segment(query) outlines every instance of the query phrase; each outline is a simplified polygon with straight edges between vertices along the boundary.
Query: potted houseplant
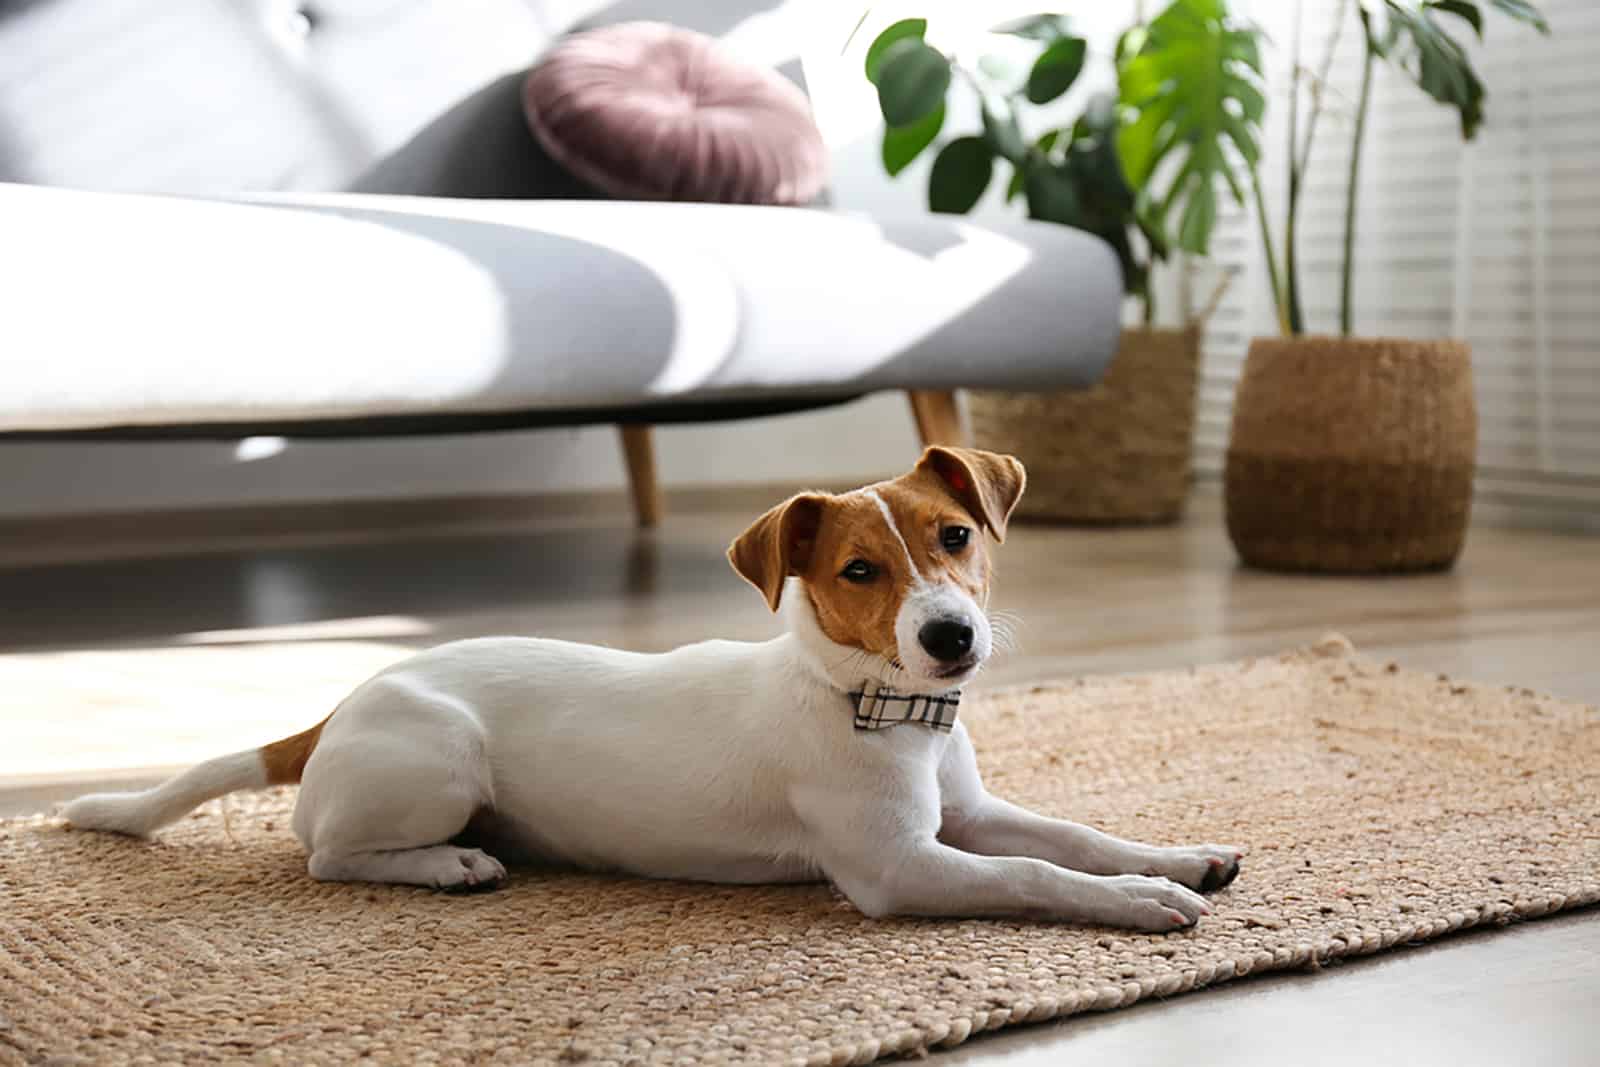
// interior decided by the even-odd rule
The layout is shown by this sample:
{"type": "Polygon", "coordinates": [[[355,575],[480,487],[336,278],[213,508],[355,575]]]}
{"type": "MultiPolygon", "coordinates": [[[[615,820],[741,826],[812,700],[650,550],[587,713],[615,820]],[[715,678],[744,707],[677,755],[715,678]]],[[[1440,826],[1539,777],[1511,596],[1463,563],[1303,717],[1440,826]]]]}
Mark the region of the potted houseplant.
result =
{"type": "Polygon", "coordinates": [[[1105,239],[1118,254],[1126,293],[1143,306],[1143,325],[1128,329],[1104,380],[1090,390],[1040,394],[976,391],[967,394],[974,437],[979,446],[1018,455],[1030,470],[1030,491],[1018,508],[1022,517],[1104,522],[1166,521],[1180,516],[1188,491],[1199,355],[1199,326],[1210,308],[1174,329],[1157,329],[1150,267],[1176,245],[1188,253],[1206,253],[1216,215],[1217,186],[1225,182],[1244,195],[1221,142],[1232,141],[1253,161],[1264,99],[1254,83],[1259,75],[1255,30],[1232,22],[1219,0],[1175,0],[1161,15],[1123,35],[1118,47],[1119,91],[1095,96],[1074,120],[1023,133],[1024,124],[1071,89],[1086,62],[1088,45],[1059,14],[1036,15],[997,27],[994,32],[1032,41],[1037,51],[1025,71],[1016,73],[987,55],[970,64],[927,43],[925,19],[901,19],[878,35],[866,54],[866,76],[877,86],[885,127],[881,158],[889,175],[897,175],[925,150],[937,148],[929,178],[929,208],[963,214],[975,206],[1000,172],[1007,176],[1007,201],[1021,198],[1030,217],[1084,229],[1105,239]],[[951,91],[973,92],[978,98],[982,129],[945,138],[946,96],[951,91]],[[1170,77],[1186,88],[1207,86],[1180,115],[1178,136],[1157,136],[1155,111],[1174,118],[1160,99],[1170,77]],[[1231,111],[1243,93],[1242,118],[1231,111]]]}
{"type": "MultiPolygon", "coordinates": [[[[1254,193],[1281,336],[1255,339],[1238,386],[1225,470],[1226,517],[1230,537],[1245,563],[1271,569],[1353,572],[1407,571],[1449,567],[1463,547],[1472,494],[1477,426],[1469,348],[1460,340],[1352,337],[1358,178],[1375,64],[1393,64],[1432,98],[1458,111],[1463,138],[1474,137],[1483,119],[1485,90],[1456,34],[1466,29],[1482,36],[1486,8],[1549,32],[1541,14],[1524,0],[1354,0],[1364,55],[1345,199],[1339,335],[1308,336],[1302,304],[1296,232],[1307,166],[1325,94],[1321,91],[1338,37],[1331,41],[1319,75],[1308,75],[1300,66],[1297,4],[1288,106],[1288,187],[1280,256],[1258,182],[1254,193]]],[[[1339,27],[1350,12],[1341,5],[1339,27]]]]}

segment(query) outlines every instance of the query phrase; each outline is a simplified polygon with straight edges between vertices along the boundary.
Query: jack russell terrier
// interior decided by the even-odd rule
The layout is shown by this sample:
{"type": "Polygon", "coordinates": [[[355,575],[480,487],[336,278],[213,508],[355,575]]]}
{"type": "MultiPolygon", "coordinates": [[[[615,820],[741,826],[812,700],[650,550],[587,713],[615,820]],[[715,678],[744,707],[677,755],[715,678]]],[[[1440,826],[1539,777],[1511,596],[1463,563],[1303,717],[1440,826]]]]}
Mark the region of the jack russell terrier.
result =
{"type": "Polygon", "coordinates": [[[655,877],[737,883],[831,880],[865,915],[1018,916],[1164,931],[1191,926],[1210,909],[1201,895],[1234,879],[1243,853],[1226,845],[1163,847],[1125,841],[1071,822],[1041,816],[987,793],[957,709],[961,687],[979,672],[995,645],[987,604],[991,570],[984,532],[1001,542],[1026,478],[1017,459],[980,451],[934,447],[902,477],[842,494],[802,493],[771,509],[733,542],[727,557],[786,623],[784,634],[763,644],[711,640],[658,655],[542,639],[486,638],[446,644],[389,667],[358,687],[320,724],[284,740],[203,763],[146,792],[82,796],[63,811],[74,827],[145,835],[207,800],[233,791],[300,782],[293,824],[315,880],[407,883],[444,889],[486,888],[506,878],[501,860],[470,844],[492,843],[503,857],[655,877]]]}

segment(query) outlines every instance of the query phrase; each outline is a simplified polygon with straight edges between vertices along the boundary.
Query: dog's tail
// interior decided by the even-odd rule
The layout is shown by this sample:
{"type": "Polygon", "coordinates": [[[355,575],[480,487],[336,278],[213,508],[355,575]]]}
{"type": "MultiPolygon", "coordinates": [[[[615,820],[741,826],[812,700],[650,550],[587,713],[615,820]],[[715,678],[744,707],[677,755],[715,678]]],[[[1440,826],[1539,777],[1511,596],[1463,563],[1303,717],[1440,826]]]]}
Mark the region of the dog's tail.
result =
{"type": "Polygon", "coordinates": [[[306,762],[320,738],[326,719],[306,731],[255,749],[245,750],[206,761],[150,789],[137,792],[89,794],[66,804],[61,814],[73,827],[143,836],[174,821],[205,801],[236,791],[299,782],[306,762]]]}

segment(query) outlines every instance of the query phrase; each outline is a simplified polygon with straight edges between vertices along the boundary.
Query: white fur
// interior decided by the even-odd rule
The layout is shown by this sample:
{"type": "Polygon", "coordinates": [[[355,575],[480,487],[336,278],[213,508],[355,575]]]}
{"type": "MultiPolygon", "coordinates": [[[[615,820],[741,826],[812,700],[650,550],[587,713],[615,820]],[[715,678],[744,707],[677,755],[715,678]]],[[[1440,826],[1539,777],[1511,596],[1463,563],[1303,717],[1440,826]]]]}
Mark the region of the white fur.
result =
{"type": "Polygon", "coordinates": [[[153,788],[133,793],[90,794],[70,802],[63,810],[64,817],[75,826],[143,836],[175,820],[205,801],[239,790],[261,788],[267,784],[265,770],[257,749],[221,756],[204,762],[153,788]]]}
{"type": "Polygon", "coordinates": [[[913,588],[921,588],[927,584],[917,567],[907,542],[900,530],[887,503],[878,492],[870,489],[858,490],[872,500],[884,518],[887,527],[905,558],[912,581],[913,588]]]}
{"type": "MultiPolygon", "coordinates": [[[[882,658],[835,644],[821,632],[805,588],[791,578],[781,605],[788,632],[763,644],[709,641],[655,656],[542,639],[489,638],[446,644],[394,665],[357,688],[332,715],[306,765],[292,826],[318,879],[387,881],[451,887],[493,884],[506,873],[494,855],[450,843],[476,813],[489,809],[516,851],[544,860],[650,876],[738,883],[829,878],[866,914],[1025,915],[1161,930],[1190,925],[1208,908],[1191,887],[1238,854],[1220,846],[1158,848],[1118,840],[1071,823],[1044,818],[991,797],[983,787],[964,726],[947,735],[914,724],[858,733],[846,692],[869,678],[902,688],[915,676],[882,658]]],[[[146,793],[82,798],[65,809],[68,820],[83,827],[145,833],[206,798],[266,782],[258,756],[248,752],[212,761],[146,793]]],[[[903,610],[974,605],[925,582],[903,610]]]]}

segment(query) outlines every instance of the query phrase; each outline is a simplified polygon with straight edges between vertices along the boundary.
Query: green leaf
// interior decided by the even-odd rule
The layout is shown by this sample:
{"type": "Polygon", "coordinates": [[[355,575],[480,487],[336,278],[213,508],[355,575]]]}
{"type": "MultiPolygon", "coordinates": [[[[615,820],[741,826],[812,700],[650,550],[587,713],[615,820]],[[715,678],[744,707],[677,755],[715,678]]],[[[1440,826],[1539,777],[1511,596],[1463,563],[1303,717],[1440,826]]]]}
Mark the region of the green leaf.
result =
{"type": "Polygon", "coordinates": [[[1013,173],[1007,188],[1006,201],[1010,202],[1024,190],[1025,175],[1026,169],[1030,166],[1050,164],[1052,152],[1064,134],[1070,139],[1072,131],[1058,129],[1045,132],[1037,139],[1020,164],[1014,165],[1013,173]]]}
{"type": "Polygon", "coordinates": [[[1527,23],[1542,33],[1548,34],[1551,30],[1543,15],[1534,5],[1523,0],[1490,0],[1491,5],[1513,19],[1527,23]]]}
{"type": "Polygon", "coordinates": [[[1136,186],[1143,186],[1172,146],[1171,142],[1179,126],[1172,119],[1183,101],[1175,94],[1168,93],[1152,99],[1150,103],[1137,112],[1137,117],[1122,127],[1118,134],[1119,148],[1129,180],[1136,186]]]}
{"type": "Polygon", "coordinates": [[[1095,219],[1089,227],[1096,232],[1126,229],[1134,220],[1137,197],[1128,182],[1118,153],[1116,133],[1119,120],[1110,96],[1104,93],[1094,98],[1075,126],[1073,139],[1064,157],[1065,168],[1077,186],[1081,201],[1095,219]]]}
{"type": "Polygon", "coordinates": [[[1028,166],[1024,176],[1024,184],[1030,218],[1082,228],[1083,212],[1074,182],[1061,170],[1043,162],[1028,166]]]}
{"type": "Polygon", "coordinates": [[[1229,90],[1234,99],[1238,101],[1242,117],[1248,122],[1258,125],[1264,117],[1266,106],[1266,97],[1254,84],[1243,79],[1230,79],[1228,83],[1229,90]]]}
{"type": "Polygon", "coordinates": [[[1136,212],[1135,219],[1139,229],[1150,246],[1152,257],[1156,259],[1165,260],[1170,253],[1170,246],[1166,235],[1161,227],[1155,224],[1146,208],[1136,212]]]}
{"type": "MultiPolygon", "coordinates": [[[[1436,17],[1446,13],[1466,21],[1481,39],[1484,33],[1481,6],[1476,0],[1361,0],[1360,16],[1367,31],[1367,39],[1374,52],[1404,72],[1428,95],[1458,112],[1463,139],[1472,140],[1483,121],[1486,90],[1471,61],[1471,56],[1436,17]]],[[[1549,27],[1539,9],[1524,0],[1488,0],[1491,7],[1512,18],[1548,34],[1549,27]]]]}
{"type": "Polygon", "coordinates": [[[941,106],[951,80],[950,63],[943,54],[918,40],[902,39],[892,44],[884,56],[878,72],[878,88],[880,108],[886,123],[891,127],[910,125],[941,106]]]}
{"type": "Polygon", "coordinates": [[[922,41],[927,25],[926,19],[918,18],[908,18],[894,23],[881,32],[871,45],[866,54],[864,66],[866,77],[872,84],[877,84],[882,63],[888,50],[898,41],[907,40],[922,41]]]}
{"type": "MultiPolygon", "coordinates": [[[[1474,138],[1483,118],[1484,87],[1463,47],[1434,20],[1428,6],[1413,7],[1391,0],[1386,0],[1384,14],[1387,19],[1387,29],[1381,41],[1376,42],[1377,53],[1401,69],[1428,95],[1458,111],[1463,139],[1470,140],[1474,138]]],[[[1368,9],[1362,8],[1363,21],[1368,21],[1368,9]]]]}
{"type": "Polygon", "coordinates": [[[1205,254],[1216,217],[1216,200],[1213,186],[1208,181],[1200,180],[1192,183],[1185,205],[1179,231],[1179,246],[1185,251],[1198,254],[1205,254]]]}
{"type": "Polygon", "coordinates": [[[1222,0],[1189,0],[1183,7],[1185,15],[1199,20],[1212,21],[1224,20],[1227,16],[1226,3],[1222,0]]]}
{"type": "Polygon", "coordinates": [[[1436,10],[1458,16],[1468,22],[1473,28],[1480,41],[1483,35],[1482,16],[1477,4],[1468,0],[1433,0],[1428,6],[1436,10]]]}
{"type": "Polygon", "coordinates": [[[1165,228],[1170,211],[1179,209],[1178,243],[1187,250],[1205,255],[1215,223],[1217,186],[1220,181],[1242,202],[1245,185],[1238,176],[1234,153],[1251,169],[1260,159],[1260,132],[1267,105],[1260,78],[1259,30],[1231,19],[1225,0],[1172,0],[1147,26],[1144,41],[1118,68],[1118,90],[1126,121],[1115,136],[1122,167],[1145,208],[1138,219],[1146,229],[1163,235],[1151,246],[1166,245],[1165,228]]]}
{"type": "Polygon", "coordinates": [[[1004,34],[1047,43],[1070,36],[1069,24],[1065,15],[1052,13],[1043,13],[1012,19],[992,27],[991,32],[998,34],[1004,34]]]}
{"type": "Polygon", "coordinates": [[[994,153],[1010,161],[1015,165],[1020,163],[1028,149],[1013,114],[999,118],[985,102],[981,108],[984,138],[994,153]]]}
{"type": "Polygon", "coordinates": [[[912,124],[906,126],[885,128],[882,146],[882,159],[885,170],[891,177],[897,175],[930,145],[941,130],[945,117],[945,108],[942,102],[935,110],[912,124]]]}
{"type": "Polygon", "coordinates": [[[1224,44],[1223,48],[1225,57],[1243,64],[1258,75],[1265,75],[1259,49],[1260,31],[1254,28],[1231,30],[1223,35],[1224,44]]]}
{"type": "Polygon", "coordinates": [[[935,159],[929,181],[929,206],[931,211],[960,214],[966,213],[977,203],[992,180],[995,155],[981,137],[962,137],[947,143],[935,159]]]}
{"type": "MultiPolygon", "coordinates": [[[[1148,276],[1147,258],[1134,248],[1134,232],[1142,227],[1137,200],[1125,177],[1117,149],[1118,112],[1114,98],[1106,93],[1093,97],[1070,130],[1050,131],[1029,150],[1025,164],[1012,178],[1011,190],[1025,193],[1030,218],[1076,227],[1104,239],[1116,252],[1127,293],[1143,294],[1148,276]]],[[[1151,255],[1165,256],[1167,242],[1157,233],[1147,242],[1151,255]]]]}
{"type": "MultiPolygon", "coordinates": [[[[1252,128],[1236,116],[1229,115],[1224,119],[1223,130],[1248,165],[1254,167],[1260,160],[1260,150],[1252,128]]],[[[1222,171],[1230,182],[1235,180],[1230,167],[1223,167],[1222,171]]]]}
{"type": "Polygon", "coordinates": [[[1082,38],[1065,37],[1052,44],[1038,57],[1029,73],[1025,90],[1027,99],[1033,104],[1043,104],[1054,100],[1069,89],[1082,69],[1086,58],[1087,44],[1082,38]]]}

